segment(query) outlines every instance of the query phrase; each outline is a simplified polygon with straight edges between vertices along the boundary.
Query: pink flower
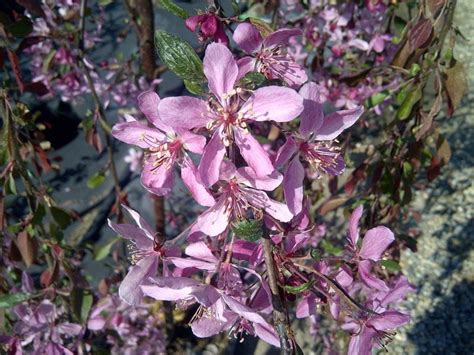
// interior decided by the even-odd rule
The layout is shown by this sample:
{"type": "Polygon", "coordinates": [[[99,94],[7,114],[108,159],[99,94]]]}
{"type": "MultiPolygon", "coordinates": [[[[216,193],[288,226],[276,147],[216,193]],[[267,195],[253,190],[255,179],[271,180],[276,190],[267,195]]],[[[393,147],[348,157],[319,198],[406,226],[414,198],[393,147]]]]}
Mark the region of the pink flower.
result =
{"type": "Polygon", "coordinates": [[[156,93],[149,91],[141,94],[138,99],[140,109],[155,127],[150,127],[137,121],[132,116],[127,116],[129,121],[117,124],[113,127],[112,135],[123,142],[136,145],[145,150],[144,163],[141,179],[143,186],[153,193],[159,195],[166,195],[171,191],[173,184],[173,165],[178,164],[181,168],[181,176],[184,183],[198,203],[205,206],[210,206],[214,204],[214,199],[202,183],[195,166],[188,154],[188,150],[194,153],[201,154],[205,145],[205,137],[194,134],[184,129],[174,129],[163,122],[158,115],[158,106],[160,99],[156,93]]]}
{"type": "Polygon", "coordinates": [[[257,335],[263,340],[275,346],[279,347],[279,340],[274,331],[272,326],[261,316],[255,311],[238,300],[226,294],[222,291],[210,285],[203,284],[193,279],[181,277],[156,277],[149,280],[151,284],[140,286],[146,295],[158,300],[173,301],[177,301],[184,305],[189,305],[196,302],[201,304],[191,322],[191,328],[194,334],[199,337],[208,337],[227,330],[236,334],[244,332],[257,335]]]}
{"type": "Polygon", "coordinates": [[[248,124],[253,121],[267,121],[286,122],[290,121],[299,115],[303,109],[302,98],[292,89],[274,86],[268,86],[256,90],[246,102],[239,95],[240,91],[234,88],[238,75],[238,68],[232,54],[226,46],[216,43],[212,43],[207,47],[204,59],[204,72],[207,78],[210,91],[214,95],[207,101],[192,97],[171,97],[161,100],[159,107],[159,114],[164,123],[189,129],[199,127],[206,127],[213,134],[206,146],[199,167],[199,172],[203,183],[207,186],[213,185],[218,180],[220,167],[226,153],[226,148],[234,143],[237,145],[243,158],[259,177],[271,174],[274,170],[273,166],[267,153],[257,140],[249,133],[248,124]]]}
{"type": "Polygon", "coordinates": [[[359,205],[353,212],[349,220],[349,231],[347,239],[347,244],[346,248],[352,256],[352,258],[357,264],[359,274],[363,283],[370,288],[385,291],[389,290],[385,282],[377,278],[370,273],[373,263],[379,261],[383,253],[394,240],[394,235],[391,230],[383,226],[378,226],[367,231],[365,234],[360,249],[357,245],[359,238],[358,224],[363,212],[363,207],[359,205]]]}
{"type": "Polygon", "coordinates": [[[339,175],[345,170],[345,164],[339,148],[332,142],[340,133],[354,124],[363,113],[363,107],[358,107],[352,110],[338,111],[324,117],[319,97],[318,85],[311,82],[304,85],[300,90],[300,94],[304,99],[304,109],[302,113],[298,136],[290,136],[278,152],[275,161],[275,166],[281,166],[288,162],[284,174],[283,184],[286,201],[291,212],[296,215],[301,211],[303,198],[303,183],[305,172],[301,161],[307,162],[312,172],[318,177],[322,172],[332,175],[339,175]]]}
{"type": "Polygon", "coordinates": [[[109,219],[108,224],[118,234],[132,243],[132,247],[130,252],[133,265],[119,287],[119,295],[122,300],[131,305],[138,304],[142,298],[143,294],[139,287],[141,284],[145,283],[147,278],[155,275],[157,271],[159,260],[164,257],[180,255],[180,251],[175,248],[166,248],[156,240],[155,235],[150,225],[135,211],[127,206],[123,206],[129,213],[136,223],[136,226],[128,224],[116,224],[109,219]]]}
{"type": "Polygon", "coordinates": [[[127,155],[124,157],[124,161],[129,164],[129,168],[131,172],[135,172],[139,171],[140,168],[142,163],[143,152],[141,150],[133,149],[135,148],[130,148],[127,155]]]}
{"type": "Polygon", "coordinates": [[[269,79],[280,79],[286,82],[292,87],[299,87],[309,79],[305,71],[286,50],[289,40],[294,36],[302,35],[302,30],[284,28],[274,32],[264,39],[256,27],[249,23],[241,23],[237,27],[233,35],[234,41],[247,53],[252,55],[252,57],[243,57],[238,61],[239,69],[239,77],[243,77],[247,73],[255,70],[262,73],[269,79]]]}
{"type": "Polygon", "coordinates": [[[200,15],[192,16],[186,19],[185,24],[188,29],[192,32],[197,32],[199,41],[203,42],[208,39],[212,39],[216,42],[228,45],[229,41],[225,32],[224,25],[214,12],[207,12],[200,15]]]}
{"type": "Polygon", "coordinates": [[[271,191],[281,184],[282,179],[280,174],[276,172],[265,178],[259,178],[252,169],[248,167],[237,169],[229,163],[223,166],[221,177],[223,183],[219,189],[219,197],[215,205],[210,208],[199,216],[196,223],[200,231],[210,236],[216,236],[224,232],[228,228],[230,221],[246,218],[248,210],[252,211],[255,217],[262,217],[264,212],[277,219],[283,222],[289,222],[293,216],[286,205],[271,199],[268,196],[264,191],[271,191]]]}

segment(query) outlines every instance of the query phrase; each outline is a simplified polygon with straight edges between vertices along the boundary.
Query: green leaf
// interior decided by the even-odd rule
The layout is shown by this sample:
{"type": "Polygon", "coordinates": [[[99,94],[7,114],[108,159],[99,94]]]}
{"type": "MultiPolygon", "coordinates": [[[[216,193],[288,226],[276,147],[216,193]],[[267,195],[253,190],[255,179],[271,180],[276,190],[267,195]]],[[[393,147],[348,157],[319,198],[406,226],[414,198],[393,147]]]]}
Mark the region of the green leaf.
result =
{"type": "Polygon", "coordinates": [[[401,271],[401,268],[397,261],[391,260],[382,260],[381,259],[380,264],[388,270],[395,273],[401,271]]]}
{"type": "Polygon", "coordinates": [[[94,251],[94,260],[99,261],[105,259],[110,253],[111,249],[115,243],[119,240],[119,238],[115,238],[105,244],[97,246],[94,251]]]}
{"type": "Polygon", "coordinates": [[[401,120],[405,120],[405,119],[409,118],[414,106],[422,97],[422,89],[420,85],[418,85],[410,91],[407,95],[397,113],[397,117],[401,120]]]}
{"type": "Polygon", "coordinates": [[[45,206],[44,208],[43,204],[38,204],[38,205],[33,215],[31,222],[32,225],[37,225],[41,224],[44,217],[46,213],[45,206]]]}
{"type": "Polygon", "coordinates": [[[9,25],[8,30],[13,36],[22,38],[25,37],[32,32],[33,28],[32,22],[26,17],[22,17],[20,20],[14,23],[10,26],[9,25]]]}
{"type": "Polygon", "coordinates": [[[7,294],[0,295],[0,308],[9,308],[35,297],[35,295],[28,293],[23,293],[19,292],[21,293],[7,294]]]}
{"type": "Polygon", "coordinates": [[[332,255],[338,255],[342,253],[343,251],[343,249],[334,245],[330,242],[327,240],[323,239],[320,243],[325,252],[332,255]]]}
{"type": "Polygon", "coordinates": [[[255,89],[259,87],[265,83],[267,79],[264,75],[258,72],[248,72],[244,77],[240,79],[239,84],[249,89],[255,89]]]}
{"type": "Polygon", "coordinates": [[[114,1],[112,0],[99,0],[98,2],[99,6],[103,6],[104,7],[112,3],[114,1]]]}
{"type": "Polygon", "coordinates": [[[51,50],[47,55],[43,62],[42,69],[42,73],[48,73],[49,69],[50,69],[54,58],[56,54],[56,50],[51,50]]]}
{"type": "Polygon", "coordinates": [[[316,248],[311,248],[310,253],[311,258],[316,261],[322,260],[321,259],[322,255],[320,250],[316,248]]]}
{"type": "Polygon", "coordinates": [[[64,229],[65,228],[69,225],[72,221],[70,214],[64,210],[60,208],[53,206],[50,208],[53,218],[60,227],[64,229]]]}
{"type": "Polygon", "coordinates": [[[177,37],[170,33],[163,31],[157,31],[155,35],[156,47],[159,55],[162,60],[176,75],[185,80],[193,82],[203,82],[205,78],[203,71],[203,66],[202,62],[193,49],[187,42],[177,37]]]}
{"type": "Polygon", "coordinates": [[[15,179],[14,179],[12,174],[10,174],[8,182],[9,184],[9,192],[10,192],[15,195],[19,194],[18,193],[17,191],[15,179]]]}
{"type": "Polygon", "coordinates": [[[370,108],[371,108],[383,102],[389,95],[389,91],[385,90],[386,91],[379,92],[374,94],[370,97],[367,99],[366,106],[370,108]]]}
{"type": "Polygon", "coordinates": [[[285,285],[284,288],[287,292],[295,294],[298,294],[309,289],[314,285],[315,281],[313,280],[312,280],[308,282],[297,286],[293,286],[285,285]]]}
{"type": "Polygon", "coordinates": [[[97,173],[93,175],[87,180],[87,187],[91,189],[93,189],[101,185],[105,180],[105,176],[101,173],[97,173]]]}
{"type": "Polygon", "coordinates": [[[200,84],[192,81],[184,80],[184,82],[186,89],[191,93],[200,96],[204,95],[205,93],[204,89],[202,88],[200,84]]]}
{"type": "Polygon", "coordinates": [[[263,237],[263,219],[255,220],[256,219],[251,220],[247,220],[243,219],[245,220],[240,220],[233,223],[231,227],[236,236],[243,239],[251,241],[255,241],[263,237]]]}
{"type": "Polygon", "coordinates": [[[77,320],[83,323],[87,320],[90,311],[92,306],[93,300],[93,296],[91,291],[82,288],[74,287],[71,292],[70,297],[71,304],[73,311],[73,313],[77,320]]]}
{"type": "Polygon", "coordinates": [[[183,19],[188,19],[189,15],[185,10],[176,4],[171,0],[159,0],[160,5],[166,10],[171,13],[183,19]]]}

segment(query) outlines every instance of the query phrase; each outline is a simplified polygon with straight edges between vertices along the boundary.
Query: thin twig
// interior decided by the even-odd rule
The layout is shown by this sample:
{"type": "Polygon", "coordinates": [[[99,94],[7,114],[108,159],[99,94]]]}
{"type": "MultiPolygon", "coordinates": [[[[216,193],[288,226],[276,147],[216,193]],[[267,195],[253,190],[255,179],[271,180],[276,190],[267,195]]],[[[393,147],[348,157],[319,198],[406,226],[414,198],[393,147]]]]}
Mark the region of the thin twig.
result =
{"type": "Polygon", "coordinates": [[[281,354],[295,354],[295,343],[293,334],[287,313],[285,310],[278,285],[277,271],[273,256],[273,246],[270,239],[264,238],[262,241],[265,263],[268,275],[268,281],[272,295],[273,319],[274,326],[280,339],[280,348],[281,354]]]}

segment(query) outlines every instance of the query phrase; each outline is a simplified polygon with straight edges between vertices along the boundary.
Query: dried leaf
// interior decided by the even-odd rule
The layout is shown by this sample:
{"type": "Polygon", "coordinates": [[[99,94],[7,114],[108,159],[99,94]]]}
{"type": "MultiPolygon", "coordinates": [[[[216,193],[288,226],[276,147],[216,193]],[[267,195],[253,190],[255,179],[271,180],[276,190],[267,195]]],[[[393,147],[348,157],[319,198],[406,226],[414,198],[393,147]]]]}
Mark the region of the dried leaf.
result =
{"type": "Polygon", "coordinates": [[[23,260],[28,268],[34,263],[36,258],[37,244],[33,238],[25,231],[23,231],[18,234],[16,242],[18,249],[19,250],[23,260]]]}
{"type": "Polygon", "coordinates": [[[23,93],[24,89],[24,85],[23,80],[21,75],[21,71],[18,57],[15,52],[12,51],[8,49],[7,52],[15,77],[18,86],[21,93],[23,93]]]}
{"type": "Polygon", "coordinates": [[[438,12],[444,5],[446,1],[447,0],[427,0],[427,4],[431,13],[431,14],[434,18],[436,16],[438,12]]]}
{"type": "Polygon", "coordinates": [[[40,277],[40,282],[43,288],[49,287],[57,278],[59,274],[59,265],[55,260],[53,267],[47,269],[43,271],[40,277]]]}
{"type": "Polygon", "coordinates": [[[459,105],[463,97],[468,91],[468,87],[467,76],[463,64],[457,61],[454,66],[450,68],[445,70],[446,77],[445,84],[445,88],[448,98],[448,114],[450,118],[459,105]]]}
{"type": "Polygon", "coordinates": [[[319,209],[319,214],[324,215],[329,212],[339,207],[345,203],[350,198],[346,197],[334,197],[325,202],[319,209]]]}

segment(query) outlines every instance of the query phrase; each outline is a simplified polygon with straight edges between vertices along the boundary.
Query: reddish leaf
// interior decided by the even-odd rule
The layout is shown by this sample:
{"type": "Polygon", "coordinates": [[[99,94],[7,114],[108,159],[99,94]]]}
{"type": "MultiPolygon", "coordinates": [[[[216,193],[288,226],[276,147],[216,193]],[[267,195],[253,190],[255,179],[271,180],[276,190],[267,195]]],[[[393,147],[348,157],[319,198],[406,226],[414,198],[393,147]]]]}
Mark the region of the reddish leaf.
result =
{"type": "Polygon", "coordinates": [[[38,95],[43,96],[49,93],[50,92],[49,90],[44,83],[40,82],[32,82],[25,84],[24,89],[26,91],[34,93],[38,95]]]}
{"type": "Polygon", "coordinates": [[[439,158],[436,156],[432,158],[431,163],[431,164],[427,170],[427,178],[430,182],[434,180],[440,173],[440,166],[441,166],[439,158]]]}
{"type": "Polygon", "coordinates": [[[17,84],[21,93],[22,92],[24,91],[24,84],[22,79],[19,61],[18,57],[15,52],[12,51],[8,49],[7,52],[15,77],[17,84]]]}
{"type": "Polygon", "coordinates": [[[422,48],[429,44],[429,41],[433,31],[433,27],[430,19],[422,18],[410,29],[408,36],[408,40],[412,49],[422,48]]]}
{"type": "Polygon", "coordinates": [[[57,262],[55,260],[53,267],[47,269],[43,271],[40,277],[40,282],[43,288],[49,287],[57,278],[59,274],[59,266],[57,262]]]}
{"type": "Polygon", "coordinates": [[[35,151],[36,151],[39,158],[40,163],[41,167],[44,171],[44,172],[48,172],[52,170],[51,163],[48,157],[46,152],[38,145],[35,145],[35,151]]]}
{"type": "Polygon", "coordinates": [[[344,190],[347,195],[351,195],[354,191],[355,188],[359,182],[360,181],[365,177],[365,173],[366,165],[365,163],[361,165],[352,173],[352,174],[344,186],[344,190]]]}
{"type": "Polygon", "coordinates": [[[44,36],[30,36],[23,39],[20,44],[16,50],[16,53],[19,54],[25,49],[30,47],[48,38],[44,36]]]}
{"type": "Polygon", "coordinates": [[[30,237],[26,231],[23,231],[18,234],[16,242],[18,249],[19,250],[23,260],[27,267],[31,266],[34,262],[36,258],[37,244],[34,238],[30,237]]]}
{"type": "Polygon", "coordinates": [[[95,124],[94,126],[87,130],[86,135],[86,142],[90,145],[94,147],[97,151],[99,154],[103,149],[103,145],[100,136],[97,131],[95,124]]]}
{"type": "Polygon", "coordinates": [[[337,176],[332,176],[329,180],[328,184],[330,192],[333,195],[337,193],[338,185],[338,181],[337,176]]]}

